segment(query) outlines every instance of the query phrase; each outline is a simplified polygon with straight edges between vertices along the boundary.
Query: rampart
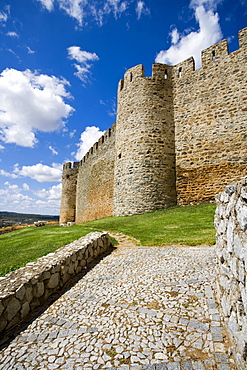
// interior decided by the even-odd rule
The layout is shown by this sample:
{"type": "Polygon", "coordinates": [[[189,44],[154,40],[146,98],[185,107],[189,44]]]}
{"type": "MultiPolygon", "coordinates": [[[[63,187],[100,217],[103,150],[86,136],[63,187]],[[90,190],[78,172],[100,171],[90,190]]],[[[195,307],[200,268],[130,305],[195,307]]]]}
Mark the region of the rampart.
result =
{"type": "Polygon", "coordinates": [[[223,40],[216,44],[202,51],[202,67],[196,70],[194,61],[192,57],[174,66],[154,63],[151,77],[145,77],[143,65],[138,65],[126,71],[124,78],[118,84],[118,105],[116,122],[88,152],[81,162],[72,169],[66,164],[64,170],[60,222],[83,222],[112,215],[136,214],[177,204],[181,205],[214,201],[214,195],[223,190],[226,185],[247,174],[247,142],[246,138],[247,108],[246,86],[247,72],[246,64],[247,52],[247,27],[239,32],[239,49],[229,54],[227,41],[223,40]]]}
{"type": "Polygon", "coordinates": [[[218,269],[217,273],[218,293],[218,299],[221,305],[222,317],[224,317],[226,324],[233,346],[231,349],[235,356],[237,365],[239,369],[247,369],[247,176],[236,184],[227,186],[225,192],[220,193],[217,197],[217,208],[215,218],[215,224],[217,232],[217,241],[218,269]]]}
{"type": "Polygon", "coordinates": [[[178,204],[184,204],[214,201],[214,195],[223,190],[226,185],[237,180],[246,173],[247,159],[247,142],[246,138],[247,114],[246,80],[247,76],[246,51],[247,27],[239,32],[239,42],[240,48],[228,55],[228,42],[224,40],[202,51],[202,67],[195,71],[193,57],[173,67],[173,75],[174,115],[176,138],[175,136],[176,166],[176,185],[178,200],[178,204]]]}
{"type": "Polygon", "coordinates": [[[110,247],[110,240],[107,233],[93,232],[59,249],[55,252],[40,258],[35,262],[29,263],[24,267],[14,271],[4,277],[0,281],[0,333],[6,339],[12,328],[18,325],[30,315],[34,309],[44,304],[50,296],[60,290],[73,277],[78,274],[96,258],[110,247]]]}
{"type": "Polygon", "coordinates": [[[76,222],[79,223],[85,222],[90,220],[104,217],[111,216],[113,211],[114,173],[115,140],[115,123],[110,129],[106,131],[102,137],[94,145],[79,163],[78,180],[76,199],[76,222]]]}

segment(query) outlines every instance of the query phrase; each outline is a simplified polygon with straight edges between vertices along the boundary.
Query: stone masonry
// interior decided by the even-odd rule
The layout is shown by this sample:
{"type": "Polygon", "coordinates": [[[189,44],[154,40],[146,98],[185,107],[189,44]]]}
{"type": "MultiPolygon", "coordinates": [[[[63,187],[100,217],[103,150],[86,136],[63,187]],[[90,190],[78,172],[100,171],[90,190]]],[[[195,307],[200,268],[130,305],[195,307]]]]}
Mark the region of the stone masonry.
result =
{"type": "Polygon", "coordinates": [[[90,270],[72,287],[63,294],[26,328],[0,351],[0,370],[98,370],[103,369],[118,370],[236,370],[233,356],[228,353],[229,344],[227,334],[219,313],[219,308],[215,295],[215,284],[216,252],[215,247],[205,246],[190,247],[174,246],[155,247],[135,246],[127,237],[115,235],[119,242],[118,247],[90,270]]]}
{"type": "Polygon", "coordinates": [[[74,275],[78,274],[98,256],[106,251],[110,246],[110,240],[107,233],[92,232],[86,236],[79,239],[61,248],[56,251],[38,259],[36,262],[29,263],[24,267],[10,273],[0,279],[0,346],[4,335],[6,340],[11,329],[22,322],[36,307],[44,305],[48,298],[53,294],[61,289],[74,275]]]}
{"type": "Polygon", "coordinates": [[[202,51],[202,67],[195,70],[194,61],[192,57],[174,66],[154,63],[151,77],[145,77],[143,65],[138,65],[126,71],[124,78],[118,84],[118,103],[117,120],[79,162],[64,164],[60,223],[75,222],[79,223],[113,215],[136,214],[170,206],[214,201],[214,195],[222,191],[227,184],[238,181],[240,177],[246,175],[247,154],[246,125],[247,118],[246,75],[247,27],[239,31],[239,49],[229,54],[227,41],[223,40],[216,44],[202,51]]]}
{"type": "Polygon", "coordinates": [[[232,349],[239,369],[247,369],[247,176],[236,184],[227,186],[225,191],[217,196],[217,209],[215,219],[215,224],[217,231],[217,244],[218,266],[217,276],[218,294],[218,299],[220,303],[222,316],[225,320],[227,329],[233,345],[232,349]]]}

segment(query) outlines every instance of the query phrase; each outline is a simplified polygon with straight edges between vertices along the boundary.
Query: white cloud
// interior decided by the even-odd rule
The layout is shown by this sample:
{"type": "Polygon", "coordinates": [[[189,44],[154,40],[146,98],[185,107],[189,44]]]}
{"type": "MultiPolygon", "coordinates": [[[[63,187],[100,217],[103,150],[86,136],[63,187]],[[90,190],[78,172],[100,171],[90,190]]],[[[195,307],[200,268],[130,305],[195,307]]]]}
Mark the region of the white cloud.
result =
{"type": "MultiPolygon", "coordinates": [[[[113,14],[116,19],[120,17],[124,13],[125,13],[130,6],[130,4],[134,2],[134,0],[99,0],[95,1],[89,0],[37,0],[42,4],[44,8],[51,12],[54,8],[54,5],[57,4],[59,8],[65,11],[68,15],[76,20],[80,26],[87,25],[87,18],[92,18],[100,25],[104,24],[104,20],[109,14],[113,14]]],[[[139,0],[137,3],[136,11],[138,19],[143,15],[151,14],[150,13],[149,9],[145,6],[144,1],[139,0]]]]}
{"type": "Polygon", "coordinates": [[[150,13],[150,12],[149,8],[147,8],[144,2],[145,1],[138,1],[137,4],[136,8],[137,18],[140,19],[142,15],[149,15],[150,13]]]}
{"type": "Polygon", "coordinates": [[[53,5],[54,7],[53,3],[54,5],[54,0],[37,0],[40,1],[42,3],[43,7],[44,7],[49,11],[53,10],[53,5]]]}
{"type": "Polygon", "coordinates": [[[90,74],[91,63],[99,60],[99,58],[96,53],[93,53],[81,50],[80,47],[76,46],[72,46],[67,49],[68,51],[68,58],[72,60],[76,60],[76,61],[81,64],[74,64],[74,66],[77,70],[78,71],[74,73],[81,81],[86,82],[88,78],[89,72],[90,74]]]}
{"type": "Polygon", "coordinates": [[[25,183],[23,183],[23,189],[27,191],[31,190],[30,189],[29,185],[25,183]]]}
{"type": "Polygon", "coordinates": [[[0,150],[4,150],[6,148],[4,146],[0,144],[0,150]]]}
{"type": "Polygon", "coordinates": [[[9,173],[4,170],[0,169],[0,175],[3,176],[11,178],[18,178],[18,175],[11,173],[9,173]]]}
{"type": "Polygon", "coordinates": [[[2,23],[6,23],[8,18],[8,14],[2,11],[0,13],[0,25],[2,23]]]}
{"type": "Polygon", "coordinates": [[[37,131],[52,132],[64,126],[64,118],[67,118],[75,110],[69,105],[64,102],[64,98],[70,98],[70,94],[66,92],[65,87],[70,84],[64,79],[59,79],[54,76],[50,76],[41,74],[27,70],[23,72],[13,69],[5,69],[0,75],[0,138],[6,143],[14,143],[21,146],[28,147],[33,147],[37,141],[35,134],[37,131]]]}
{"type": "Polygon", "coordinates": [[[171,38],[171,42],[172,44],[176,44],[178,42],[180,35],[179,37],[179,33],[177,29],[175,27],[171,32],[170,34],[171,38]]]}
{"type": "Polygon", "coordinates": [[[47,190],[43,189],[39,191],[34,191],[30,189],[28,185],[24,183],[22,188],[19,188],[18,185],[12,184],[5,182],[5,187],[2,189],[0,189],[0,210],[28,213],[45,214],[52,214],[59,215],[60,198],[61,188],[61,184],[52,187],[47,190]],[[22,194],[22,191],[29,191],[31,194],[31,196],[22,194]],[[45,199],[45,200],[38,199],[40,198],[45,199]]]}
{"type": "Polygon", "coordinates": [[[47,147],[50,149],[53,155],[58,155],[58,152],[51,146],[47,147]]]}
{"type": "Polygon", "coordinates": [[[59,164],[52,164],[52,167],[38,163],[38,164],[30,166],[23,166],[20,169],[17,165],[14,170],[14,171],[17,175],[25,177],[29,177],[39,182],[57,182],[61,181],[62,171],[62,166],[59,164]]]}
{"type": "Polygon", "coordinates": [[[77,144],[76,144],[79,148],[75,154],[75,157],[79,162],[87,152],[94,144],[104,133],[104,131],[99,131],[101,130],[97,127],[93,126],[89,127],[86,127],[84,133],[83,131],[80,138],[80,142],[77,144]]]}
{"type": "Polygon", "coordinates": [[[196,69],[201,66],[201,50],[205,49],[210,46],[219,41],[222,37],[221,27],[220,26],[218,13],[214,12],[218,3],[222,1],[212,0],[191,0],[190,6],[194,11],[194,15],[199,26],[198,30],[183,34],[180,33],[175,27],[170,34],[172,44],[169,49],[160,51],[156,57],[155,61],[159,63],[176,64],[192,56],[195,58],[196,69]]]}
{"type": "Polygon", "coordinates": [[[76,132],[76,129],[72,130],[74,131],[69,132],[69,137],[72,138],[73,138],[76,132]]]}
{"type": "Polygon", "coordinates": [[[11,37],[15,37],[19,38],[19,35],[15,32],[10,32],[6,33],[6,35],[11,37]]]}
{"type": "Polygon", "coordinates": [[[28,50],[28,54],[32,54],[36,53],[36,52],[32,50],[29,46],[26,46],[27,50],[28,50]]]}
{"type": "Polygon", "coordinates": [[[62,185],[61,183],[53,186],[47,190],[43,188],[43,189],[36,191],[35,194],[36,195],[40,198],[42,198],[50,200],[60,200],[61,196],[62,189],[62,185]]]}

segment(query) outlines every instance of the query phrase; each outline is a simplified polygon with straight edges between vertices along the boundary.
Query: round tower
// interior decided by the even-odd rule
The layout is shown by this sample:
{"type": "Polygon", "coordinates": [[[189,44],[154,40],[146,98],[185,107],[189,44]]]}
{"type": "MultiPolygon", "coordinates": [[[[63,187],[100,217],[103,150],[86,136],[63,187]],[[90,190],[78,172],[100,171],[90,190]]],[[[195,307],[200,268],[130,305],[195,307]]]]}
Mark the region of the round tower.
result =
{"type": "Polygon", "coordinates": [[[63,168],[62,183],[62,193],[60,211],[60,218],[59,223],[62,224],[69,222],[75,222],[76,206],[76,196],[77,182],[77,178],[79,167],[79,162],[74,162],[72,167],[70,162],[64,164],[63,168]]]}
{"type": "Polygon", "coordinates": [[[142,65],[135,66],[127,71],[124,76],[124,80],[120,80],[118,90],[118,109],[116,125],[116,149],[114,183],[114,215],[137,214],[156,209],[169,207],[176,204],[175,167],[175,151],[172,91],[172,67],[168,65],[153,63],[152,77],[144,77],[144,69],[142,65]]]}

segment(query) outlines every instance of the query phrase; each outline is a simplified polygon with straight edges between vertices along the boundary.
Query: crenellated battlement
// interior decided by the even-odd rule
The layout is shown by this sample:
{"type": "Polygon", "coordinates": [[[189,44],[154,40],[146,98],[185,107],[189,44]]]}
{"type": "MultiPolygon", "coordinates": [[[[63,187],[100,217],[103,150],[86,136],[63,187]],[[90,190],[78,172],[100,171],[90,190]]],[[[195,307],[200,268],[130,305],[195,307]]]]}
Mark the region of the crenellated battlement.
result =
{"type": "Polygon", "coordinates": [[[70,170],[75,170],[77,171],[79,167],[79,162],[68,162],[64,164],[63,167],[63,171],[66,172],[70,170]]]}
{"type": "Polygon", "coordinates": [[[195,69],[195,58],[191,57],[175,65],[156,63],[152,64],[152,76],[146,78],[143,65],[139,64],[127,70],[118,85],[118,101],[117,120],[88,151],[80,162],[65,163],[63,169],[63,184],[61,208],[61,218],[63,222],[74,221],[78,223],[112,215],[136,214],[173,205],[208,202],[213,200],[215,194],[221,191],[225,184],[238,180],[239,174],[247,176],[246,139],[247,117],[247,106],[245,82],[247,77],[247,27],[238,32],[239,48],[229,53],[227,40],[222,40],[201,52],[202,67],[195,69]]]}
{"type": "Polygon", "coordinates": [[[201,52],[202,66],[202,68],[208,67],[208,65],[212,65],[212,67],[215,62],[219,62],[223,59],[229,54],[228,47],[228,43],[226,39],[225,39],[209,47],[201,52]]]}
{"type": "Polygon", "coordinates": [[[107,144],[107,141],[114,136],[115,132],[116,123],[114,123],[109,129],[105,131],[103,135],[100,137],[98,141],[94,143],[94,144],[83,157],[79,163],[79,167],[83,166],[84,163],[93,155],[97,154],[103,145],[107,144]]]}
{"type": "Polygon", "coordinates": [[[195,70],[195,61],[193,57],[189,57],[189,58],[175,65],[168,65],[160,63],[154,63],[152,66],[152,77],[145,76],[145,73],[143,65],[138,65],[127,70],[124,75],[124,79],[119,80],[118,91],[119,94],[127,87],[131,88],[131,83],[141,78],[142,79],[149,80],[153,78],[163,79],[167,79],[171,78],[176,80],[177,78],[193,76],[193,73],[202,69],[214,67],[228,56],[237,52],[242,48],[245,48],[247,45],[247,27],[239,31],[238,35],[239,45],[239,49],[229,54],[229,48],[227,39],[222,40],[206,49],[202,50],[201,57],[202,67],[195,70]]]}

